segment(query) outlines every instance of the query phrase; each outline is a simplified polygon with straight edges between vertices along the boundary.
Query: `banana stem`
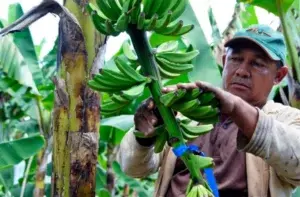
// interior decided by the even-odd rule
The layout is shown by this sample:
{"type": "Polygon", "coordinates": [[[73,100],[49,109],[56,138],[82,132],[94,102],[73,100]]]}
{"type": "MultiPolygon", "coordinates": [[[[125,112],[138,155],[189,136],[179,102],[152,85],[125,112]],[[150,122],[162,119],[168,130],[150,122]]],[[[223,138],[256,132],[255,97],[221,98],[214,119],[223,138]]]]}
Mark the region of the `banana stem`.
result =
{"type": "Polygon", "coordinates": [[[291,61],[292,67],[295,71],[296,72],[294,77],[299,83],[300,79],[300,68],[299,61],[298,57],[297,50],[292,39],[293,38],[290,27],[288,25],[286,19],[286,15],[283,10],[282,5],[282,0],[276,0],[276,4],[278,12],[279,17],[282,24],[283,31],[286,42],[290,57],[291,61]]]}
{"type": "MultiPolygon", "coordinates": [[[[160,102],[160,98],[162,95],[161,91],[162,87],[161,79],[155,59],[153,54],[145,31],[138,30],[135,25],[130,25],[127,32],[131,39],[134,48],[137,54],[140,65],[141,64],[144,75],[149,77],[153,79],[149,85],[149,88],[152,95],[154,101],[162,117],[165,124],[170,137],[169,142],[172,147],[175,148],[181,145],[185,144],[181,131],[174,114],[171,108],[166,107],[160,102]]],[[[192,179],[197,183],[204,184],[202,176],[199,170],[192,161],[194,156],[190,153],[185,153],[181,158],[189,170],[191,174],[192,179]]]]}

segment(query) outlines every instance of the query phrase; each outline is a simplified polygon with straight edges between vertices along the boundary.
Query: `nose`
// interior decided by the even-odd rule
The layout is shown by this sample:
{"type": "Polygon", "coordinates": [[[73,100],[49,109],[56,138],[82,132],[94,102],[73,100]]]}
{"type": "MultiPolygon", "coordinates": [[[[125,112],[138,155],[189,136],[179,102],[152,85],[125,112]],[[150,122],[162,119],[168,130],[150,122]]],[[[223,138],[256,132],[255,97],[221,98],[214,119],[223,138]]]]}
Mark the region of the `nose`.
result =
{"type": "Polygon", "coordinates": [[[248,78],[250,77],[250,73],[248,69],[247,64],[244,62],[243,61],[239,67],[238,67],[236,71],[236,75],[242,78],[248,78]]]}

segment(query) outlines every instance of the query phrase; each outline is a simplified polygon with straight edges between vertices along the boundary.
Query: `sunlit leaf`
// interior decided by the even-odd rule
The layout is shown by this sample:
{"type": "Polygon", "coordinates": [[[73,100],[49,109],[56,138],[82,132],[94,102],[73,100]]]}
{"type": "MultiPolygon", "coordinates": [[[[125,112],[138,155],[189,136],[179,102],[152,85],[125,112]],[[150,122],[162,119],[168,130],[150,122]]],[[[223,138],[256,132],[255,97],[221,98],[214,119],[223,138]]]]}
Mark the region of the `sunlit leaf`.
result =
{"type": "Polygon", "coordinates": [[[32,88],[32,92],[36,94],[39,94],[32,76],[32,74],[22,55],[19,50],[14,43],[10,35],[8,35],[1,38],[0,39],[0,69],[2,69],[8,76],[8,77],[12,78],[17,81],[22,85],[32,88]]]}
{"type": "MultiPolygon", "coordinates": [[[[36,84],[40,84],[43,80],[43,76],[40,67],[39,68],[38,58],[36,54],[35,48],[29,28],[27,27],[22,30],[22,31],[11,34],[12,37],[15,44],[24,58],[24,60],[28,66],[30,71],[31,71],[33,78],[36,84]]],[[[9,14],[8,18],[9,24],[13,23],[14,22],[21,17],[24,13],[20,4],[18,3],[14,3],[16,4],[10,4],[9,7],[9,14]]]]}
{"type": "Polygon", "coordinates": [[[208,82],[216,86],[221,86],[221,76],[219,71],[218,66],[214,57],[212,54],[210,46],[207,41],[205,37],[204,33],[190,4],[188,4],[185,11],[181,17],[185,24],[194,24],[195,26],[193,30],[184,36],[189,42],[193,44],[194,48],[200,52],[193,62],[194,68],[189,74],[189,78],[191,82],[200,80],[208,82]]]}
{"type": "Polygon", "coordinates": [[[2,143],[0,143],[0,156],[1,154],[0,161],[0,169],[4,168],[17,164],[23,160],[29,158],[29,157],[34,155],[43,147],[45,142],[43,136],[39,135],[21,139],[2,143]]]}
{"type": "Polygon", "coordinates": [[[242,24],[243,28],[246,28],[252,25],[258,24],[258,20],[255,9],[253,5],[246,5],[241,8],[242,10],[240,12],[240,20],[242,24]]]}
{"type": "Polygon", "coordinates": [[[98,195],[100,197],[111,197],[111,195],[107,189],[103,188],[99,190],[98,195]]]}
{"type": "Polygon", "coordinates": [[[102,119],[101,121],[100,132],[101,140],[108,142],[112,142],[114,144],[119,144],[121,140],[125,134],[133,125],[134,124],[133,119],[133,115],[119,115],[121,116],[116,116],[108,118],[102,119]]]}
{"type": "MultiPolygon", "coordinates": [[[[242,2],[257,6],[263,8],[269,12],[274,13],[272,14],[278,15],[278,11],[276,3],[276,0],[237,0],[238,2],[242,2]]],[[[294,0],[280,0],[282,5],[283,11],[286,12],[287,12],[291,5],[293,4],[294,0]]]]}

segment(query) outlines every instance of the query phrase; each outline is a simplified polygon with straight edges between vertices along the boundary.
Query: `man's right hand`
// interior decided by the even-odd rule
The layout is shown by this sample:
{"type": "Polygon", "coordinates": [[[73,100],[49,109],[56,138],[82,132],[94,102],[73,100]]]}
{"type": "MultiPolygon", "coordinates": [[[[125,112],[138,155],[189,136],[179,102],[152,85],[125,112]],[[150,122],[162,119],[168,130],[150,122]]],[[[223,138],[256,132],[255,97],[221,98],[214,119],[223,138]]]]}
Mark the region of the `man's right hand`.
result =
{"type": "MultiPolygon", "coordinates": [[[[150,138],[154,136],[155,132],[155,127],[162,124],[163,122],[159,113],[152,98],[149,98],[140,105],[136,112],[134,116],[135,129],[143,133],[145,137],[148,137],[150,138]]],[[[143,140],[147,140],[147,138],[146,139],[143,140]]]]}

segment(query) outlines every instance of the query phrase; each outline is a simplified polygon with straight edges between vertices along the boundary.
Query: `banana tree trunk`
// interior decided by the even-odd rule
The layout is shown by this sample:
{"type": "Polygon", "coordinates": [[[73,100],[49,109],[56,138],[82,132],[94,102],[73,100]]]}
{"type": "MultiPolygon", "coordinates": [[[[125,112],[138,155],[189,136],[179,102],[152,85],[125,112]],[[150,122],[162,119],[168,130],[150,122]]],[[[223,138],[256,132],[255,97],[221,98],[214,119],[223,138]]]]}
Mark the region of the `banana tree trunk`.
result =
{"type": "Polygon", "coordinates": [[[53,163],[52,186],[52,196],[71,196],[73,197],[80,196],[84,197],[95,196],[95,181],[97,157],[98,156],[99,128],[100,121],[99,110],[100,99],[98,94],[92,90],[87,86],[87,82],[97,70],[98,59],[96,53],[104,53],[106,38],[95,31],[92,23],[89,17],[85,12],[84,7],[86,0],[76,1],[68,0],[64,2],[65,7],[73,14],[78,22],[78,25],[68,18],[61,18],[59,25],[59,42],[58,67],[59,65],[58,77],[53,80],[56,86],[55,95],[55,105],[53,113],[53,130],[54,140],[53,163]]]}

